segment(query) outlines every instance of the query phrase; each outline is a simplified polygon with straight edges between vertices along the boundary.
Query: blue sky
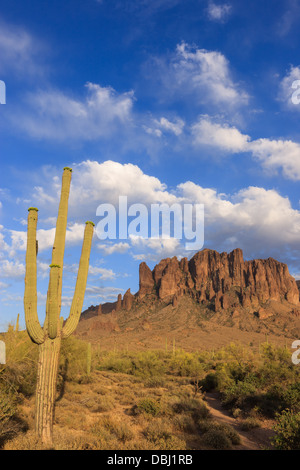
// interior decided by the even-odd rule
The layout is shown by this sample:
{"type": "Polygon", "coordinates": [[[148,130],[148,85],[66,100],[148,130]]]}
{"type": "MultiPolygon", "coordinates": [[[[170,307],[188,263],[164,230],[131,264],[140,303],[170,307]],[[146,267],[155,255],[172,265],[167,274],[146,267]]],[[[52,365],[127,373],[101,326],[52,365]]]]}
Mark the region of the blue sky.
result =
{"type": "MultiPolygon", "coordinates": [[[[300,79],[299,37],[300,2],[296,0],[283,1],[143,0],[73,0],[45,2],[38,1],[2,0],[0,12],[0,79],[6,83],[6,104],[0,104],[0,150],[1,160],[0,201],[0,330],[20,314],[24,325],[23,306],[27,208],[33,205],[39,208],[38,307],[41,320],[44,314],[51,252],[62,170],[63,166],[72,166],[73,172],[64,272],[63,315],[67,315],[74,288],[85,220],[93,220],[97,224],[96,209],[101,202],[117,205],[119,195],[127,195],[129,204],[176,203],[205,204],[205,247],[223,251],[242,248],[246,259],[273,257],[288,264],[291,273],[300,279],[299,249],[300,217],[299,199],[300,159],[299,105],[292,102],[293,82],[300,79]]],[[[178,239],[159,240],[135,238],[124,240],[100,240],[94,236],[84,307],[114,300],[129,287],[134,294],[138,289],[138,265],[143,259],[152,267],[163,257],[192,255],[178,239]]]]}

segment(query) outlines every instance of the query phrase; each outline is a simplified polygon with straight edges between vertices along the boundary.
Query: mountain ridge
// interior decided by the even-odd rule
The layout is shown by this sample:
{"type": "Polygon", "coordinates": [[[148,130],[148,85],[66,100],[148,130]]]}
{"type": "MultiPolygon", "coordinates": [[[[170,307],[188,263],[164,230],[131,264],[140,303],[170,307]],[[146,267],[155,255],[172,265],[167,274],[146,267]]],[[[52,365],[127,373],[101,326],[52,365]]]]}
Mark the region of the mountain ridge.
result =
{"type": "Polygon", "coordinates": [[[195,337],[199,328],[206,329],[209,323],[232,327],[242,331],[272,333],[278,336],[286,335],[292,338],[300,325],[299,284],[289,273],[287,265],[272,258],[244,261],[242,249],[237,248],[229,253],[206,249],[198,252],[189,261],[186,257],[179,260],[175,257],[163,259],[151,270],[144,261],[139,265],[139,290],[133,295],[128,288],[123,297],[120,293],[116,302],[90,307],[83,313],[78,329],[78,334],[96,338],[111,333],[119,335],[131,332],[133,337],[147,331],[149,337],[156,331],[163,330],[166,334],[173,330],[184,331],[194,330],[195,337]]]}

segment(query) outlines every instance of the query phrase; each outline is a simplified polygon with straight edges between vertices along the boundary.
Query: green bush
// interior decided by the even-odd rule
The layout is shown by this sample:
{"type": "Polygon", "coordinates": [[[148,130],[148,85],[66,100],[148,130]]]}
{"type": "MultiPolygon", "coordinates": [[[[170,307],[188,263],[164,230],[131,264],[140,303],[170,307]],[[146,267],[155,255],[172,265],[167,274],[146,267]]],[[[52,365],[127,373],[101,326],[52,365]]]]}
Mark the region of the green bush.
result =
{"type": "Polygon", "coordinates": [[[194,420],[204,419],[208,418],[210,414],[209,410],[203,401],[191,398],[185,398],[173,404],[173,408],[176,413],[190,413],[194,420]]]}
{"type": "Polygon", "coordinates": [[[213,431],[219,431],[223,433],[229,440],[231,444],[235,445],[239,445],[241,441],[239,434],[235,430],[233,427],[225,423],[219,423],[213,420],[199,420],[197,424],[198,429],[200,432],[200,434],[206,435],[208,432],[213,431]]]}
{"type": "Polygon", "coordinates": [[[216,373],[210,373],[206,375],[206,376],[201,382],[202,390],[205,392],[209,392],[213,390],[217,389],[218,385],[218,377],[216,373]]]}
{"type": "Polygon", "coordinates": [[[282,413],[277,415],[276,419],[276,423],[274,427],[276,434],[275,438],[273,438],[272,443],[276,450],[300,450],[300,413],[295,414],[289,410],[284,410],[282,413]]]}
{"type": "Polygon", "coordinates": [[[16,395],[11,392],[8,388],[3,385],[0,385],[0,422],[2,423],[6,422],[15,415],[16,411],[16,395]]]}
{"type": "Polygon", "coordinates": [[[259,428],[261,425],[260,421],[257,418],[253,417],[249,416],[251,417],[248,417],[241,422],[241,429],[245,431],[249,431],[256,428],[259,428]]]}
{"type": "Polygon", "coordinates": [[[157,416],[160,412],[160,404],[156,401],[152,399],[148,398],[146,398],[141,400],[140,400],[137,405],[138,410],[146,413],[147,414],[154,416],[157,416]]]}
{"type": "Polygon", "coordinates": [[[149,377],[145,382],[145,386],[149,388],[155,388],[164,387],[165,383],[164,377],[162,376],[152,376],[154,377],[149,377]]]}
{"type": "Polygon", "coordinates": [[[229,387],[223,392],[222,401],[225,406],[234,407],[238,407],[244,409],[250,408],[257,404],[257,391],[256,387],[252,384],[247,382],[243,382],[239,381],[238,383],[234,384],[229,387]]]}
{"type": "Polygon", "coordinates": [[[176,436],[172,434],[168,423],[162,420],[158,419],[159,420],[152,421],[149,425],[144,431],[145,436],[150,442],[154,444],[155,448],[162,450],[185,450],[186,446],[185,442],[176,436]]]}
{"type": "Polygon", "coordinates": [[[230,440],[227,436],[222,430],[218,429],[209,429],[203,436],[203,443],[211,448],[215,449],[216,450],[228,450],[232,448],[232,445],[230,440]]]}

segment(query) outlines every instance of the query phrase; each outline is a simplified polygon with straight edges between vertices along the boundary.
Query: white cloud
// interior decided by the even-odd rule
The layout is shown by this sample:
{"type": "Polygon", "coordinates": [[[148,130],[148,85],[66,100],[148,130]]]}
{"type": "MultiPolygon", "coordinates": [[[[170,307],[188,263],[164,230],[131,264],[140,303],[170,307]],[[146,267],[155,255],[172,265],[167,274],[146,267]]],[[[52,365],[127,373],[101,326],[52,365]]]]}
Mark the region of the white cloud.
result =
{"type": "MultiPolygon", "coordinates": [[[[86,161],[74,166],[73,176],[75,183],[71,193],[71,206],[76,217],[86,216],[97,221],[90,216],[95,210],[99,202],[115,204],[117,209],[119,195],[128,195],[128,204],[139,202],[148,206],[152,203],[194,203],[204,204],[205,220],[205,245],[220,250],[230,250],[238,246],[244,249],[247,254],[255,257],[267,255],[279,258],[292,259],[297,258],[296,254],[291,257],[292,252],[298,253],[300,248],[299,236],[300,230],[300,211],[293,208],[288,198],[281,195],[275,190],[252,186],[231,194],[222,194],[211,188],[206,188],[189,181],[181,183],[171,191],[158,179],[143,173],[141,169],[135,165],[109,161],[102,163],[86,161]]],[[[184,250],[183,243],[176,239],[146,239],[139,237],[132,237],[125,241],[101,242],[98,247],[108,254],[126,252],[137,260],[148,259],[155,261],[165,257],[191,255],[184,250]]],[[[221,146],[222,151],[226,141],[226,148],[233,152],[240,147],[247,149],[258,158],[265,158],[272,168],[283,164],[281,160],[272,161],[278,147],[273,148],[273,142],[249,141],[247,137],[243,138],[236,132],[232,133],[230,128],[226,128],[221,131],[228,132],[229,138],[223,136],[221,146]]],[[[25,253],[26,232],[8,231],[1,231],[11,237],[11,243],[0,237],[2,249],[1,256],[4,261],[0,277],[20,278],[25,272],[24,264],[16,259],[8,260],[4,255],[13,252],[25,253]]],[[[79,243],[83,236],[84,224],[69,224],[67,235],[67,243],[79,243]]],[[[40,250],[53,246],[54,229],[47,230],[42,229],[38,230],[40,250]]],[[[98,276],[101,280],[115,279],[116,275],[112,270],[92,265],[90,269],[90,276],[98,276]]],[[[279,154],[285,155],[286,161],[285,172],[288,167],[288,146],[286,142],[278,150],[279,154]]],[[[43,260],[39,266],[41,278],[47,274],[47,265],[43,260]]],[[[216,126],[216,133],[220,133],[220,127],[216,126]]],[[[56,179],[52,189],[56,192],[56,179]]]]}
{"type": "Polygon", "coordinates": [[[201,116],[197,122],[192,127],[192,132],[194,139],[194,144],[199,145],[205,145],[217,147],[230,153],[242,152],[246,150],[248,142],[251,138],[247,135],[243,135],[235,127],[231,127],[212,122],[208,116],[201,116]]]}
{"type": "Polygon", "coordinates": [[[143,250],[143,253],[133,255],[133,258],[137,260],[143,260],[147,259],[153,261],[159,262],[161,259],[175,256],[179,257],[185,251],[179,240],[174,238],[160,239],[150,238],[148,239],[136,236],[130,236],[130,240],[133,247],[139,250],[143,250]]]}
{"type": "Polygon", "coordinates": [[[176,100],[186,100],[189,95],[193,100],[193,107],[202,104],[209,104],[210,108],[213,106],[221,107],[224,112],[224,104],[227,110],[232,110],[237,107],[247,104],[249,100],[248,94],[244,91],[240,85],[233,80],[229,62],[223,54],[217,51],[211,51],[195,47],[183,42],[177,45],[175,53],[169,58],[156,58],[152,64],[151,75],[160,80],[165,94],[176,100]]]}
{"type": "Polygon", "coordinates": [[[18,261],[2,260],[1,263],[1,272],[0,274],[2,278],[14,278],[12,279],[20,278],[24,277],[25,273],[25,265],[22,263],[18,261]]]}
{"type": "Polygon", "coordinates": [[[178,136],[182,133],[184,125],[185,125],[183,120],[179,118],[174,122],[169,121],[166,117],[161,117],[160,120],[156,120],[154,121],[156,125],[162,129],[172,133],[178,136]]]}
{"type": "Polygon", "coordinates": [[[207,11],[209,19],[213,21],[224,22],[228,17],[230,13],[232,8],[231,5],[227,4],[216,4],[212,1],[210,1],[208,5],[207,11]]]}
{"type": "Polygon", "coordinates": [[[71,140],[93,140],[101,138],[108,138],[113,133],[122,128],[127,129],[130,125],[132,118],[131,114],[133,103],[133,92],[129,92],[118,94],[112,87],[102,87],[98,84],[86,83],[87,93],[85,97],[81,99],[73,97],[56,90],[52,91],[39,91],[28,95],[26,110],[20,110],[17,117],[11,116],[13,123],[34,138],[41,139],[49,139],[61,141],[71,140]]]}
{"type": "Polygon", "coordinates": [[[121,254],[125,253],[129,250],[130,246],[128,243],[124,242],[119,242],[121,243],[109,244],[99,244],[97,245],[98,249],[99,249],[104,252],[105,255],[110,255],[115,253],[119,253],[121,254]]]}
{"type": "Polygon", "coordinates": [[[1,52],[0,59],[0,69],[1,75],[13,72],[11,71],[17,72],[16,76],[22,80],[27,79],[30,77],[40,75],[45,70],[41,65],[41,57],[45,52],[45,48],[39,39],[39,41],[23,28],[10,24],[8,24],[1,20],[0,23],[0,48],[1,52]]]}
{"type": "MultiPolygon", "coordinates": [[[[39,252],[52,248],[54,242],[55,234],[55,227],[47,230],[43,229],[38,229],[37,234],[38,248],[39,252]]],[[[27,237],[27,231],[20,231],[10,230],[12,243],[10,249],[10,253],[11,257],[16,251],[26,251],[27,237]]],[[[66,233],[66,244],[70,245],[75,244],[83,240],[84,230],[84,224],[75,223],[68,225],[66,233]]]]}
{"type": "Polygon", "coordinates": [[[232,249],[238,246],[255,255],[264,252],[274,255],[275,254],[280,258],[284,255],[286,248],[298,250],[300,246],[299,238],[300,222],[300,211],[293,209],[288,198],[282,196],[275,190],[268,190],[258,187],[249,187],[230,195],[219,194],[216,190],[199,186],[192,182],[185,182],[178,187],[187,201],[195,203],[203,203],[205,207],[205,243],[209,242],[215,247],[227,247],[232,249]]]}
{"type": "Polygon", "coordinates": [[[86,297],[89,299],[96,299],[97,304],[105,302],[115,302],[118,294],[123,292],[125,290],[124,289],[116,287],[112,287],[108,286],[102,287],[104,286],[87,285],[86,292],[86,297]]]}
{"type": "Polygon", "coordinates": [[[277,172],[278,169],[282,169],[283,175],[287,178],[296,181],[300,181],[300,144],[289,140],[272,140],[263,138],[250,143],[249,148],[255,157],[259,159],[267,172],[277,172]]]}
{"type": "Polygon", "coordinates": [[[90,265],[89,268],[89,273],[90,275],[100,277],[100,279],[104,280],[111,279],[115,279],[116,275],[113,271],[114,270],[102,268],[90,265]]]}
{"type": "Polygon", "coordinates": [[[274,140],[263,138],[255,140],[251,140],[249,136],[242,133],[234,127],[214,122],[207,116],[203,116],[191,127],[195,145],[207,145],[228,153],[250,152],[255,159],[259,160],[267,173],[273,174],[281,169],[284,176],[289,179],[297,181],[300,180],[300,144],[289,140],[274,140]]]}

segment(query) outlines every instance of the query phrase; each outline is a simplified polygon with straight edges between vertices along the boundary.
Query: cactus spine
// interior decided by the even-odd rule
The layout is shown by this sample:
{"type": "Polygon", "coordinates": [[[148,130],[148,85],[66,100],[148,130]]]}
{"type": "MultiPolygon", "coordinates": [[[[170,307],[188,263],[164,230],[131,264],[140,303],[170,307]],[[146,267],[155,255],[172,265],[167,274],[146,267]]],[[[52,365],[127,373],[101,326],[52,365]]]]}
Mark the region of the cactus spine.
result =
{"type": "Polygon", "coordinates": [[[86,223],[82,248],[75,290],[69,318],[63,326],[63,318],[60,319],[63,263],[67,223],[68,203],[72,170],[68,168],[64,168],[62,179],[61,195],[58,213],[54,243],[52,251],[52,262],[50,266],[50,274],[46,305],[46,317],[43,327],[40,325],[37,312],[37,272],[36,261],[37,253],[36,232],[38,216],[38,209],[33,207],[28,209],[28,220],[24,304],[26,326],[28,334],[33,342],[39,345],[39,355],[36,394],[36,408],[35,412],[36,430],[37,435],[45,444],[52,445],[52,434],[56,386],[61,340],[71,335],[77,327],[82,308],[87,279],[94,223],[90,222],[86,223]]]}

